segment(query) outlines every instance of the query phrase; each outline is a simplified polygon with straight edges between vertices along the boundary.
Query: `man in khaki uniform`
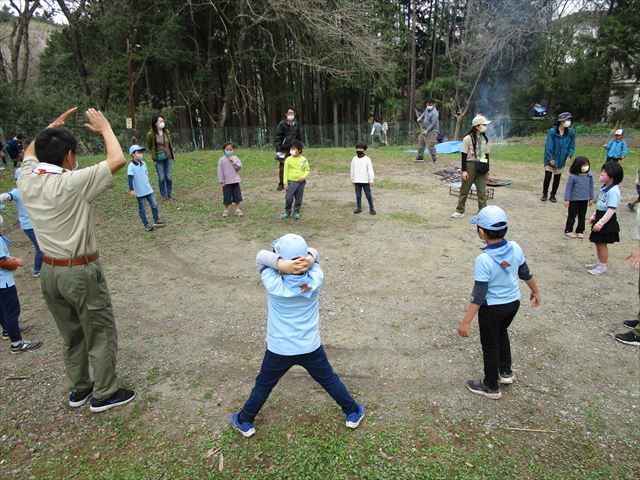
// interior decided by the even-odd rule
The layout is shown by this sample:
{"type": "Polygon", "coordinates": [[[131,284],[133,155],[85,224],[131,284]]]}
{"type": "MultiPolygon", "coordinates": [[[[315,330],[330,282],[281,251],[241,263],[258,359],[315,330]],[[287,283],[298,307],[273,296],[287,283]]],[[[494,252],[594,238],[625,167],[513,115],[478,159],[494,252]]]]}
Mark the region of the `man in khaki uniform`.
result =
{"type": "Polygon", "coordinates": [[[74,107],[63,114],[40,133],[26,151],[18,183],[23,202],[31,218],[35,233],[43,254],[43,267],[41,273],[41,286],[44,298],[64,340],[63,358],[71,390],[69,401],[70,407],[81,407],[91,396],[90,407],[91,412],[99,412],[130,402],[135,396],[134,391],[119,388],[116,372],[117,332],[112,310],[110,294],[103,271],[98,261],[98,252],[91,203],[101,193],[112,185],[112,175],[126,164],[125,157],[109,123],[101,112],[89,108],[86,113],[89,123],[85,126],[94,133],[102,135],[106,148],[106,160],[77,171],[76,139],[69,131],[62,128],[67,118],[78,109],[74,107]],[[90,378],[89,363],[92,367],[94,382],[90,378]]]}

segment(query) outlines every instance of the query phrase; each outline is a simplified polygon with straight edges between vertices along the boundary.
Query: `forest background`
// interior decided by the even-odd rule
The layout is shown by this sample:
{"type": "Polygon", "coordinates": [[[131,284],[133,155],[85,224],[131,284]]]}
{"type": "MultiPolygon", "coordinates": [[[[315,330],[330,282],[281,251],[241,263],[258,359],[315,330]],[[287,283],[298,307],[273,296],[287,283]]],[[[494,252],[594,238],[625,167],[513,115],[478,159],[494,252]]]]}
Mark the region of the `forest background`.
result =
{"type": "MultiPolygon", "coordinates": [[[[640,2],[636,0],[286,0],[73,0],[5,0],[0,17],[0,124],[6,136],[23,127],[30,136],[69,105],[96,106],[106,112],[120,135],[143,138],[153,113],[160,110],[180,143],[195,148],[217,148],[220,141],[231,139],[243,145],[264,147],[272,144],[275,127],[288,105],[294,105],[304,129],[305,143],[315,146],[345,146],[367,138],[373,119],[388,122],[393,144],[414,143],[418,126],[415,120],[427,98],[437,99],[443,131],[452,139],[463,135],[473,115],[480,110],[494,121],[494,136],[528,135],[546,130],[557,113],[570,110],[578,123],[608,122],[603,132],[619,125],[637,125],[640,117],[636,98],[619,108],[611,108],[611,100],[621,87],[636,89],[640,60],[640,2]],[[546,106],[549,119],[532,118],[534,104],[546,106]],[[126,117],[133,118],[133,129],[127,129],[126,117]]],[[[89,137],[83,145],[92,150],[89,137]]]]}

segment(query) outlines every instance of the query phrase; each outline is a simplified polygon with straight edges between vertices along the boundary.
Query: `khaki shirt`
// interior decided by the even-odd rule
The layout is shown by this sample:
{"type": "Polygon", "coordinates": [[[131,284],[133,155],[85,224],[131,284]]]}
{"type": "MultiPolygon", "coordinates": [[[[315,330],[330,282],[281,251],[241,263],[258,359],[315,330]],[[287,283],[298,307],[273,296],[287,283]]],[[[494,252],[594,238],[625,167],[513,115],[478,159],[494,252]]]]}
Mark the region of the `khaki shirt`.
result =
{"type": "MultiPolygon", "coordinates": [[[[112,174],[106,161],[82,169],[71,171],[59,169],[60,173],[46,173],[38,174],[34,172],[38,165],[38,160],[32,155],[23,160],[20,176],[17,183],[25,207],[31,219],[39,246],[45,255],[57,259],[79,258],[97,252],[97,244],[91,202],[113,183],[112,174]]],[[[53,170],[56,166],[49,166],[53,170]]]]}
{"type": "Polygon", "coordinates": [[[474,150],[471,135],[466,135],[463,139],[461,151],[462,153],[466,153],[468,156],[468,161],[475,160],[480,160],[477,156],[484,156],[484,154],[490,153],[490,148],[483,136],[477,141],[476,150],[474,150]]]}

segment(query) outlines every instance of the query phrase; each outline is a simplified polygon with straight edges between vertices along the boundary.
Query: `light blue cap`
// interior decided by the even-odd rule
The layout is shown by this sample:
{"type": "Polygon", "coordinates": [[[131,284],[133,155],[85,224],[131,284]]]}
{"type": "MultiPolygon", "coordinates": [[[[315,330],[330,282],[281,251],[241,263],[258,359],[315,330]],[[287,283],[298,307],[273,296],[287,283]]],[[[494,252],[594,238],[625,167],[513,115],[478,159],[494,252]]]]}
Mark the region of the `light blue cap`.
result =
{"type": "Polygon", "coordinates": [[[506,212],[498,206],[492,205],[485,207],[476,215],[471,219],[471,223],[475,224],[484,229],[487,230],[497,231],[502,230],[508,226],[508,220],[506,212]]]}
{"type": "Polygon", "coordinates": [[[285,260],[291,260],[300,257],[305,257],[308,253],[308,247],[306,242],[302,236],[295,234],[289,233],[272,242],[273,251],[285,260]]]}
{"type": "Polygon", "coordinates": [[[129,149],[129,154],[131,155],[135,152],[140,151],[144,151],[147,149],[143,147],[142,146],[134,144],[129,149]]]}

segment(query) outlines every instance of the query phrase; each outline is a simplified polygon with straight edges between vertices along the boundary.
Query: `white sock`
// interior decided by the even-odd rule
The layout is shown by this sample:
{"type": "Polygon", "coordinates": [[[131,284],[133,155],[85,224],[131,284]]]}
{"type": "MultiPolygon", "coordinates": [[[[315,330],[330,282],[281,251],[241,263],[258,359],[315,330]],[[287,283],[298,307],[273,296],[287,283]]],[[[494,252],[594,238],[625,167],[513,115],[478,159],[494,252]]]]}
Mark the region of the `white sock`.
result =
{"type": "Polygon", "coordinates": [[[607,265],[607,263],[602,263],[598,262],[598,264],[599,268],[603,271],[607,271],[608,270],[607,265]]]}
{"type": "Polygon", "coordinates": [[[20,341],[14,342],[12,340],[11,345],[12,347],[16,347],[20,345],[21,345],[22,341],[21,339],[20,341]]]}

